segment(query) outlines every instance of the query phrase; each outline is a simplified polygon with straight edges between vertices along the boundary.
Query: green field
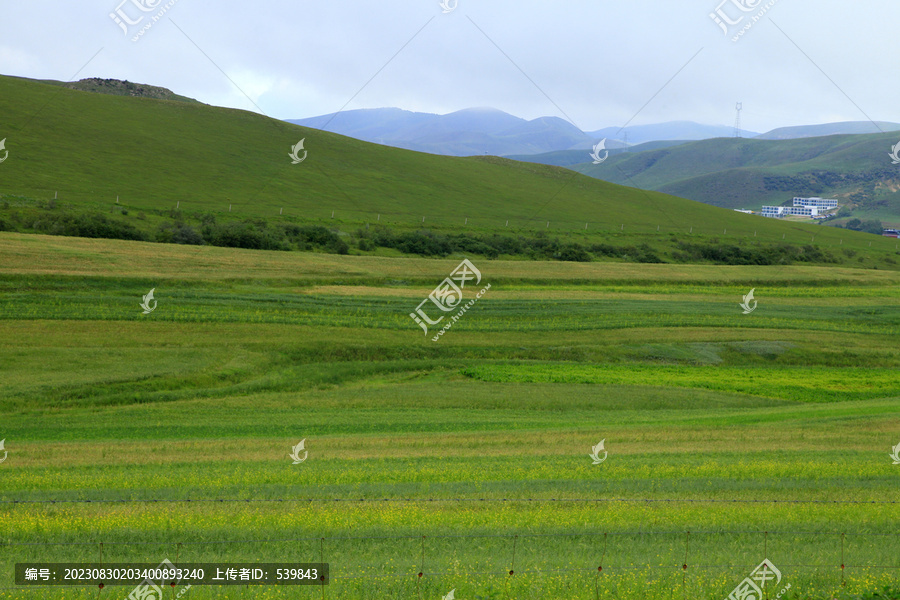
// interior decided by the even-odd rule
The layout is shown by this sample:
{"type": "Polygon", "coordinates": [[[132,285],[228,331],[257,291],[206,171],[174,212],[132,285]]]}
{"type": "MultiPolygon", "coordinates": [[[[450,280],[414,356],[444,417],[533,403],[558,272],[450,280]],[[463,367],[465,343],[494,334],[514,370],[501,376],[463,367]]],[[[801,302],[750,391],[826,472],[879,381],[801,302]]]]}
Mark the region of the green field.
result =
{"type": "MultiPolygon", "coordinates": [[[[440,260],[257,251],[0,233],[0,436],[9,454],[0,467],[0,572],[10,574],[16,562],[329,562],[332,576],[328,587],[193,587],[182,598],[441,598],[454,588],[456,598],[724,598],[766,557],[781,570],[787,598],[866,597],[900,581],[900,470],[888,456],[900,439],[900,300],[898,271],[802,266],[742,267],[505,261],[475,261],[491,290],[435,343],[408,316],[463,257],[440,260]],[[304,438],[309,459],[295,466],[287,453],[304,438]],[[138,304],[152,287],[159,307],[145,316],[138,304]],[[759,305],[745,316],[738,304],[752,287],[759,305]],[[595,466],[588,454],[603,439],[609,458],[595,466]]],[[[15,588],[4,574],[0,598],[125,598],[132,588],[15,588]]]]}

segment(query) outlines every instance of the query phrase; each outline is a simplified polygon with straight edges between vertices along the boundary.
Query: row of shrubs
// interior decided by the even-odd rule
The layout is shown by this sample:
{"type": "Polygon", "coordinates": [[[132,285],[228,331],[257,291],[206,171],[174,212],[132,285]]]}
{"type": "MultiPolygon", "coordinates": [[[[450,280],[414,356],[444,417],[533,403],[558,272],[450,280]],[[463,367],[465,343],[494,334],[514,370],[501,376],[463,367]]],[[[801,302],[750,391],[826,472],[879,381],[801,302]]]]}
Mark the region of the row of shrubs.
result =
{"type": "MultiPolygon", "coordinates": [[[[187,224],[178,210],[167,213],[172,220],[161,224],[156,230],[145,232],[126,222],[110,218],[100,213],[80,213],[52,210],[39,213],[37,217],[16,211],[0,213],[0,230],[20,231],[29,230],[54,235],[119,239],[197,245],[209,245],[238,248],[287,251],[296,250],[348,254],[350,246],[339,234],[323,226],[286,224],[271,225],[264,220],[253,220],[218,222],[214,215],[205,215],[195,224],[187,224]]],[[[361,251],[372,251],[379,247],[394,249],[406,254],[434,257],[442,257],[459,253],[496,258],[500,256],[521,256],[536,260],[551,260],[585,262],[604,257],[643,263],[667,263],[647,244],[620,246],[605,244],[587,245],[566,241],[540,233],[530,236],[461,233],[453,234],[430,231],[395,232],[387,227],[357,230],[354,242],[361,251]]],[[[799,247],[786,244],[758,245],[743,247],[721,243],[715,239],[701,244],[673,239],[672,262],[687,263],[705,262],[726,265],[773,265],[797,262],[816,263],[840,263],[839,259],[831,253],[813,245],[799,247]]]]}
{"type": "Polygon", "coordinates": [[[217,223],[214,217],[204,217],[199,229],[180,221],[168,222],[161,225],[156,232],[155,241],[159,242],[198,245],[206,244],[216,246],[250,249],[291,251],[295,250],[310,251],[315,250],[339,254],[348,254],[349,245],[337,234],[322,226],[301,226],[289,224],[270,226],[265,220],[248,220],[237,222],[217,223]]]}
{"type": "Polygon", "coordinates": [[[218,223],[213,215],[204,216],[198,226],[189,225],[179,218],[162,224],[155,231],[145,232],[126,222],[110,218],[101,213],[76,213],[64,211],[53,211],[42,213],[37,217],[13,211],[0,217],[0,231],[16,231],[29,230],[50,235],[131,240],[141,241],[270,250],[314,250],[347,255],[350,247],[337,234],[322,226],[300,226],[291,224],[271,226],[263,220],[248,220],[237,222],[218,223]]]}
{"type": "Polygon", "coordinates": [[[796,262],[819,263],[837,263],[841,261],[833,254],[811,244],[800,247],[784,244],[763,245],[746,247],[719,243],[715,240],[704,244],[677,241],[676,245],[678,250],[672,254],[675,262],[709,262],[722,265],[781,265],[796,262]]]}
{"type": "Polygon", "coordinates": [[[359,239],[359,248],[368,252],[378,247],[395,249],[404,253],[425,256],[446,256],[456,253],[476,254],[492,258],[502,256],[525,256],[537,260],[552,260],[586,262],[602,256],[629,259],[639,262],[663,262],[648,245],[634,246],[614,246],[605,244],[585,245],[564,241],[540,233],[530,237],[502,235],[448,234],[431,231],[420,231],[396,233],[388,228],[381,227],[374,230],[359,230],[356,235],[359,239]]]}
{"type": "MultiPolygon", "coordinates": [[[[417,254],[425,256],[447,256],[453,253],[477,254],[493,258],[503,255],[524,255],[533,259],[587,262],[600,257],[616,258],[641,263],[666,263],[649,244],[621,246],[602,244],[585,245],[564,241],[541,234],[531,237],[516,237],[496,235],[446,234],[430,231],[395,233],[385,227],[371,232],[362,229],[356,234],[360,239],[359,248],[370,251],[376,247],[392,248],[408,254],[417,254]]],[[[681,263],[704,262],[723,265],[777,265],[797,262],[816,263],[839,263],[840,259],[831,253],[811,244],[801,247],[786,244],[757,245],[744,247],[727,244],[714,240],[704,243],[696,243],[674,240],[676,249],[672,252],[671,261],[681,263]]]]}

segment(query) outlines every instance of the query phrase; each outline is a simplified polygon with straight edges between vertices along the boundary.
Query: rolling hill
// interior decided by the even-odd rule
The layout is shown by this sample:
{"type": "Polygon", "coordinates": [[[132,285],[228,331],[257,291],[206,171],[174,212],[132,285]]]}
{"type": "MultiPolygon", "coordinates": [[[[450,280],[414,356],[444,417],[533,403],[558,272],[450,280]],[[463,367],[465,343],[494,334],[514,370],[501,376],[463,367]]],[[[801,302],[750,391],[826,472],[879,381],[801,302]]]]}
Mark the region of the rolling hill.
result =
{"type": "MultiPolygon", "coordinates": [[[[529,230],[599,235],[646,234],[663,241],[668,234],[723,235],[809,244],[810,239],[837,246],[839,237],[865,248],[871,236],[763,219],[656,192],[646,192],[586,177],[560,167],[523,163],[495,157],[444,157],[381,146],[276,120],[250,112],[182,102],[89,93],[12,77],[0,77],[0,130],[10,156],[0,166],[0,220],[22,208],[56,199],[46,210],[100,210],[137,229],[168,226],[162,219],[202,218],[330,224],[343,236],[368,223],[456,232],[466,227],[479,229],[484,235],[529,230]],[[288,152],[303,139],[305,161],[293,165],[288,152]]],[[[895,244],[878,240],[875,247],[893,252],[895,244]]]]}
{"type": "Polygon", "coordinates": [[[847,134],[870,134],[891,132],[900,130],[900,124],[889,122],[880,122],[859,121],[855,122],[842,122],[814,125],[777,128],[764,134],[758,135],[756,139],[776,140],[805,138],[847,134]]]}
{"type": "MultiPolygon", "coordinates": [[[[504,157],[513,160],[566,167],[583,164],[590,153],[590,149],[577,149],[530,155],[509,155],[504,157]]],[[[605,146],[611,155],[626,153],[636,153],[684,144],[687,141],[665,140],[648,142],[628,147],[616,140],[607,140],[605,146]]]]}
{"type": "Polygon", "coordinates": [[[846,135],[788,140],[767,140],[724,138],[687,143],[682,145],[637,153],[613,154],[601,166],[585,162],[569,167],[578,171],[607,181],[659,191],[722,207],[757,209],[764,204],[779,205],[795,196],[824,196],[837,198],[861,215],[870,215],[892,223],[900,222],[900,171],[887,156],[898,135],[894,133],[862,135],[846,135]]]}
{"type": "MultiPolygon", "coordinates": [[[[647,142],[660,141],[685,140],[692,141],[722,137],[731,137],[734,131],[733,127],[717,125],[708,125],[687,121],[674,121],[665,123],[642,125],[632,125],[623,130],[619,127],[609,127],[588,133],[594,138],[598,139],[607,138],[622,139],[627,131],[629,144],[642,144],[647,142]]],[[[755,132],[744,132],[748,136],[756,136],[755,132]]]]}
{"type": "Polygon", "coordinates": [[[244,111],[171,101],[87,93],[18,78],[0,77],[0,126],[10,158],[0,166],[0,192],[44,199],[59,193],[59,200],[105,207],[119,201],[135,209],[179,207],[183,210],[222,211],[257,217],[277,217],[282,208],[295,217],[321,218],[332,213],[384,214],[511,219],[551,218],[584,221],[604,219],[626,224],[647,220],[665,220],[672,213],[682,226],[708,220],[729,224],[737,219],[732,213],[661,194],[650,194],[586,177],[573,176],[570,171],[550,166],[525,164],[494,157],[457,158],[431,155],[375,145],[334,134],[297,126],[244,111]],[[290,148],[302,138],[309,157],[300,165],[291,165],[290,148]]]}

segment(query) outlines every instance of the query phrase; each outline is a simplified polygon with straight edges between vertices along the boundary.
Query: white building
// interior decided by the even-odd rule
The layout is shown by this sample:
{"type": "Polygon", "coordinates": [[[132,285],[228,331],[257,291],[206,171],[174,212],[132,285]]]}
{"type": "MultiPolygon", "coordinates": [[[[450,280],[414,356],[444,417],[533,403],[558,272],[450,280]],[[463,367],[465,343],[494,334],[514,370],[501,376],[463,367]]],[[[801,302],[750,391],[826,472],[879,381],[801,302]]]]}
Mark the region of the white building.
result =
{"type": "Polygon", "coordinates": [[[762,206],[761,215],[765,217],[780,218],[787,216],[804,216],[811,217],[819,215],[819,208],[815,207],[797,206],[790,207],[776,206],[762,206]]]}
{"type": "Polygon", "coordinates": [[[793,200],[793,207],[813,207],[825,210],[837,209],[838,205],[838,201],[835,199],[825,199],[818,197],[802,198],[796,196],[793,200]]]}
{"type": "Polygon", "coordinates": [[[793,206],[789,207],[777,206],[763,206],[760,214],[765,217],[780,218],[787,216],[802,216],[818,218],[821,212],[826,212],[838,208],[838,201],[835,199],[825,199],[817,197],[806,198],[796,197],[793,200],[793,206]]]}

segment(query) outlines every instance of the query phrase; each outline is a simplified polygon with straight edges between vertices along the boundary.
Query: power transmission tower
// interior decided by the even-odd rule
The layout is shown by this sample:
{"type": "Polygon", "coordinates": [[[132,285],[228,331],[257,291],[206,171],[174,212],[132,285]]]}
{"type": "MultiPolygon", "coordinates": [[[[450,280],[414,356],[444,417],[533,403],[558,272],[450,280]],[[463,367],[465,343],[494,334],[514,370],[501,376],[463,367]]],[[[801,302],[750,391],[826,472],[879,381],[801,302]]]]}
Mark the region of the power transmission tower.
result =
{"type": "Polygon", "coordinates": [[[741,119],[742,103],[740,102],[736,104],[736,115],[734,129],[734,137],[738,138],[742,137],[741,124],[741,119]]]}

